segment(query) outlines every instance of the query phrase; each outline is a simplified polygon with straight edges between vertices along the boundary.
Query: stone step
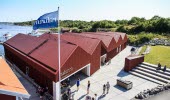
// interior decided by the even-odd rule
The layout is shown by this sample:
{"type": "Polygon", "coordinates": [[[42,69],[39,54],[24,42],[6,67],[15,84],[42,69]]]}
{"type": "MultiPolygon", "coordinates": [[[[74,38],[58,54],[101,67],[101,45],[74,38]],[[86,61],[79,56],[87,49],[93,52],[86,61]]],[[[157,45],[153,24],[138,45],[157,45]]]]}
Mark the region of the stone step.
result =
{"type": "MultiPolygon", "coordinates": [[[[145,62],[140,63],[149,67],[152,67],[156,69],[157,67],[157,65],[152,64],[145,62]]],[[[170,74],[170,69],[168,68],[167,67],[166,72],[169,72],[170,74]]],[[[163,69],[163,66],[160,68],[163,69]]]]}
{"type": "Polygon", "coordinates": [[[152,71],[154,70],[145,69],[144,67],[137,66],[136,69],[143,71],[147,73],[149,73],[156,76],[166,79],[170,81],[170,77],[164,74],[160,73],[156,70],[152,71]]]}
{"type": "Polygon", "coordinates": [[[170,81],[165,79],[152,74],[148,73],[145,72],[134,68],[133,71],[141,74],[154,79],[160,81],[164,83],[169,83],[170,81]]]}
{"type": "Polygon", "coordinates": [[[158,84],[166,84],[162,82],[154,79],[141,74],[133,71],[129,71],[129,73],[136,76],[147,80],[158,84]]]}
{"type": "Polygon", "coordinates": [[[166,71],[165,72],[161,70],[156,70],[156,68],[150,67],[146,66],[148,65],[139,64],[138,66],[139,66],[146,69],[154,71],[158,71],[156,72],[159,73],[166,75],[170,77],[170,73],[166,71]]]}

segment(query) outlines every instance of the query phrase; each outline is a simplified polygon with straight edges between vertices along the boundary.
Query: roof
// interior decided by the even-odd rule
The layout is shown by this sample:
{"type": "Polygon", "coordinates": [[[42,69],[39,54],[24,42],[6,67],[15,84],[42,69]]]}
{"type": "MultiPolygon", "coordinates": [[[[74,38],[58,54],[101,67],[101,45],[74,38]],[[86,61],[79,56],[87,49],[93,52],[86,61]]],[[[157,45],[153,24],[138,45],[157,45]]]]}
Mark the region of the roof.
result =
{"type": "MultiPolygon", "coordinates": [[[[127,37],[126,33],[117,32],[113,32],[116,34],[121,35],[121,36],[124,41],[125,37],[126,39],[127,37]]],[[[107,32],[110,33],[112,32],[107,32]]]]}
{"type": "Polygon", "coordinates": [[[81,33],[77,35],[79,35],[92,38],[98,39],[102,41],[102,44],[103,46],[108,52],[116,48],[116,43],[115,39],[111,36],[109,35],[105,35],[101,33],[87,32],[85,33],[81,33]]]}
{"type": "Polygon", "coordinates": [[[96,33],[93,34],[96,34],[108,36],[110,36],[114,38],[117,44],[117,42],[118,42],[121,35],[119,34],[118,34],[111,32],[100,32],[96,33]]]}
{"type": "Polygon", "coordinates": [[[95,39],[98,39],[102,41],[106,47],[109,47],[109,45],[112,39],[110,36],[105,36],[94,34],[93,33],[89,34],[90,32],[86,33],[75,33],[75,34],[83,36],[88,37],[95,39]]]}
{"type": "MultiPolygon", "coordinates": [[[[101,41],[102,40],[94,39],[78,35],[75,34],[77,33],[66,33],[59,35],[61,36],[61,40],[64,41],[68,41],[66,42],[72,43],[79,46],[87,52],[87,53],[92,54],[93,54],[93,53],[95,50],[97,46],[101,41]]],[[[41,38],[55,40],[57,40],[58,36],[58,34],[48,34],[46,33],[41,36],[39,37],[41,38]]]]}
{"type": "MultiPolygon", "coordinates": [[[[48,41],[32,52],[29,56],[30,56],[39,61],[48,66],[54,70],[57,71],[58,67],[57,69],[58,63],[58,41],[52,40],[48,40],[48,41]]],[[[61,59],[60,57],[61,61],[61,67],[65,62],[67,60],[77,47],[76,45],[71,44],[63,42],[60,43],[61,59]]]]}
{"type": "Polygon", "coordinates": [[[14,96],[19,96],[25,98],[29,98],[30,96],[26,90],[20,82],[16,76],[8,65],[5,60],[0,57],[0,94],[4,94],[14,96]]]}
{"type": "Polygon", "coordinates": [[[6,41],[5,43],[6,43],[18,50],[26,54],[30,53],[31,51],[32,53],[32,49],[33,50],[37,47],[42,44],[46,41],[46,39],[40,38],[35,37],[33,36],[22,34],[18,33],[20,34],[18,34],[12,38],[6,41]]]}
{"type": "Polygon", "coordinates": [[[79,46],[87,52],[87,53],[92,54],[94,53],[92,52],[94,52],[96,48],[99,44],[101,41],[101,40],[89,38],[76,35],[75,35],[72,33],[66,33],[62,35],[61,34],[61,39],[62,39],[69,42],[73,43],[79,46]]]}
{"type": "MultiPolygon", "coordinates": [[[[53,39],[51,40],[48,39],[50,35],[49,34],[45,34],[39,37],[29,36],[31,35],[20,34],[18,34],[6,42],[5,43],[9,45],[22,52],[23,52],[29,56],[42,63],[48,68],[52,70],[53,71],[57,71],[58,61],[58,39],[53,36],[53,39]]],[[[61,65],[64,64],[64,63],[67,59],[73,52],[77,47],[76,45],[72,44],[69,43],[65,41],[61,41],[61,49],[60,47],[61,55],[61,65]]]]}
{"type": "Polygon", "coordinates": [[[57,38],[57,35],[54,36],[53,34],[49,33],[45,33],[39,36],[39,38],[47,39],[56,40],[57,40],[58,36],[57,38]]]}

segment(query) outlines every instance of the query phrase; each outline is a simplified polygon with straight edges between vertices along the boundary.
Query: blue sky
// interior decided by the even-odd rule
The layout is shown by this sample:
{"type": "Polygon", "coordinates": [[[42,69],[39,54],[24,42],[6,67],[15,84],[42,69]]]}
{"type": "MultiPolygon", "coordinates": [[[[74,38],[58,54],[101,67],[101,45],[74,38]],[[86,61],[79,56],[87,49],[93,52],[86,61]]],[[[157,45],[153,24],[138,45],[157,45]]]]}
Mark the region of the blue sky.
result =
{"type": "Polygon", "coordinates": [[[60,19],[63,20],[69,19],[72,20],[83,20],[87,21],[96,20],[110,20],[125,19],[129,19],[134,16],[141,17],[145,17],[147,20],[155,15],[158,15],[164,17],[170,17],[170,0],[0,0],[0,22],[17,22],[26,21],[34,19],[35,20],[36,19],[43,14],[49,12],[57,10],[57,7],[60,6],[60,19]]]}

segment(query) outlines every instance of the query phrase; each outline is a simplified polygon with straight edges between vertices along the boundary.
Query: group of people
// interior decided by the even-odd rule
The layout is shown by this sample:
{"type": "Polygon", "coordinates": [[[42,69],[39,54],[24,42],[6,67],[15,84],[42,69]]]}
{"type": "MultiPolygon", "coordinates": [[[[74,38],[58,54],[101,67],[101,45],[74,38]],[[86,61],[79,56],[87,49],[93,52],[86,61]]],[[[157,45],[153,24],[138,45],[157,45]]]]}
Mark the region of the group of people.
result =
{"type": "MultiPolygon", "coordinates": [[[[103,85],[103,94],[102,95],[108,94],[110,89],[110,83],[108,81],[107,83],[103,85]]],[[[97,94],[94,94],[94,97],[86,96],[86,100],[98,100],[98,98],[97,94]]],[[[88,81],[87,90],[87,94],[89,94],[90,82],[91,81],[88,81]]]]}
{"type": "Polygon", "coordinates": [[[72,94],[70,86],[69,85],[67,91],[63,94],[62,98],[64,99],[62,100],[74,100],[74,94],[72,94]]]}
{"type": "Polygon", "coordinates": [[[61,82],[61,88],[70,86],[70,79],[68,77],[66,80],[61,82]]]}
{"type": "Polygon", "coordinates": [[[43,99],[43,97],[46,92],[48,92],[48,87],[46,87],[44,88],[39,86],[37,90],[37,93],[41,94],[40,95],[40,99],[44,100],[43,99]]]}
{"type": "Polygon", "coordinates": [[[107,83],[103,85],[103,95],[105,95],[105,91],[108,95],[110,88],[110,83],[108,81],[107,83]]]}
{"type": "MultiPolygon", "coordinates": [[[[94,97],[92,97],[88,95],[89,93],[91,84],[89,80],[87,83],[87,93],[86,100],[98,100],[98,95],[96,94],[94,94],[94,97]]],[[[66,97],[68,98],[64,100],[74,100],[74,94],[72,94],[70,87],[70,85],[64,95],[64,97],[66,97]]],[[[108,95],[110,87],[110,83],[108,81],[107,83],[103,85],[103,94],[104,96],[107,92],[108,95]]],[[[77,91],[76,89],[77,93],[79,91],[80,83],[80,78],[77,78],[76,85],[77,87],[77,91]]]]}
{"type": "MultiPolygon", "coordinates": [[[[79,90],[80,82],[80,78],[78,78],[76,82],[77,90],[78,91],[79,90]]],[[[88,81],[87,88],[87,94],[89,94],[90,85],[90,81],[88,81]]]]}
{"type": "MultiPolygon", "coordinates": [[[[110,83],[108,81],[107,83],[103,85],[103,95],[105,95],[105,91],[108,95],[110,88],[110,83]]],[[[95,97],[86,96],[86,100],[98,100],[98,98],[97,94],[94,94],[95,97]]],[[[77,92],[79,89],[80,83],[80,79],[78,78],[76,82],[77,88],[77,92]]],[[[87,86],[87,94],[89,94],[90,86],[90,84],[91,86],[90,81],[88,81],[87,86]]]]}
{"type": "Polygon", "coordinates": [[[162,64],[158,63],[158,67],[155,69],[160,70],[161,70],[165,72],[166,70],[166,66],[167,68],[166,64],[163,69],[161,69],[161,65],[162,64]]]}
{"type": "Polygon", "coordinates": [[[86,96],[86,100],[99,100],[97,94],[94,94],[94,97],[88,96],[86,96]]]}

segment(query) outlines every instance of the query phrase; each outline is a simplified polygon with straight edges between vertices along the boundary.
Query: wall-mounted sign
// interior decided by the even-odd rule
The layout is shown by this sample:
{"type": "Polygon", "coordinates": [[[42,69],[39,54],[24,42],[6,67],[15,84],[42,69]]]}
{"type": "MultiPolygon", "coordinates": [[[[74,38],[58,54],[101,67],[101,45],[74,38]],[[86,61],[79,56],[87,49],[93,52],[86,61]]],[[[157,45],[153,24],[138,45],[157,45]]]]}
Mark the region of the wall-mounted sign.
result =
{"type": "Polygon", "coordinates": [[[61,73],[61,77],[62,77],[71,72],[72,70],[73,72],[73,67],[72,67],[70,68],[69,68],[65,70],[62,72],[61,73]]]}

